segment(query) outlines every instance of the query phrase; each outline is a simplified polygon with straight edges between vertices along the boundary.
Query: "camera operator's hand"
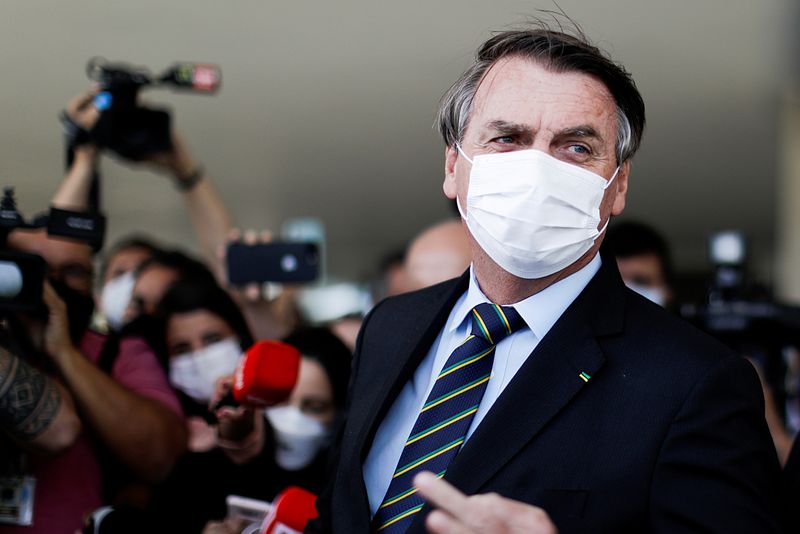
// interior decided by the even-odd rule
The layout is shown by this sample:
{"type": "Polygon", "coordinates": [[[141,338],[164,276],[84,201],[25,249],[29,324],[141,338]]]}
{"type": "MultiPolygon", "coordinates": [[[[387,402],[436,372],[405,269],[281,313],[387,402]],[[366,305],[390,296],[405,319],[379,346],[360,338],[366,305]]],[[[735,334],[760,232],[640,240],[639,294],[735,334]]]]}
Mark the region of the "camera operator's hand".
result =
{"type": "MultiPolygon", "coordinates": [[[[89,196],[93,177],[95,173],[99,151],[96,146],[90,143],[84,142],[72,145],[74,159],[50,204],[58,208],[79,211],[86,211],[89,206],[89,196]]],[[[100,112],[94,104],[94,100],[97,90],[90,90],[75,97],[68,103],[66,113],[71,121],[80,128],[88,132],[92,129],[100,116],[100,112]]]]}
{"type": "Polygon", "coordinates": [[[100,112],[94,104],[94,100],[97,95],[97,90],[92,89],[73,98],[67,105],[66,111],[71,120],[85,130],[89,131],[93,128],[100,116],[100,112]]]}
{"type": "Polygon", "coordinates": [[[43,300],[48,309],[48,321],[45,329],[44,338],[44,349],[50,356],[57,360],[64,358],[67,353],[75,350],[70,334],[69,321],[66,304],[55,291],[48,281],[44,283],[43,300]]]}
{"type": "Polygon", "coordinates": [[[155,168],[160,171],[171,175],[179,184],[194,176],[197,172],[201,171],[200,166],[194,158],[182,137],[176,130],[171,131],[171,140],[173,147],[171,151],[153,154],[147,157],[146,161],[152,163],[155,168]]]}
{"type": "MultiPolygon", "coordinates": [[[[78,126],[87,132],[91,131],[100,117],[100,111],[94,104],[94,100],[97,95],[97,90],[92,89],[73,98],[67,105],[66,112],[69,118],[78,126]]],[[[73,146],[76,160],[84,161],[93,165],[98,154],[98,148],[90,143],[81,143],[73,146]]]]}

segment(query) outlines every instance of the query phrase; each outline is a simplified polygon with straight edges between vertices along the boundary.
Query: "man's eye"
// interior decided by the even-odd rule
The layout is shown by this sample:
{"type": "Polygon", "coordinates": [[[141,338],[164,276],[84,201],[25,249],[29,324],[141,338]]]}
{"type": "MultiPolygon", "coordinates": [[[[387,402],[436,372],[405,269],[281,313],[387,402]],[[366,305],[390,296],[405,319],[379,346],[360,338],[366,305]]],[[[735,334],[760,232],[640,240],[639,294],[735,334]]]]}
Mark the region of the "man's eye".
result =
{"type": "Polygon", "coordinates": [[[500,136],[498,137],[494,138],[490,141],[493,143],[504,144],[512,144],[516,141],[515,140],[514,136],[500,136]]]}
{"type": "Polygon", "coordinates": [[[568,150],[576,154],[583,154],[587,155],[591,153],[591,150],[587,147],[583,145],[575,144],[568,146],[568,150]]]}

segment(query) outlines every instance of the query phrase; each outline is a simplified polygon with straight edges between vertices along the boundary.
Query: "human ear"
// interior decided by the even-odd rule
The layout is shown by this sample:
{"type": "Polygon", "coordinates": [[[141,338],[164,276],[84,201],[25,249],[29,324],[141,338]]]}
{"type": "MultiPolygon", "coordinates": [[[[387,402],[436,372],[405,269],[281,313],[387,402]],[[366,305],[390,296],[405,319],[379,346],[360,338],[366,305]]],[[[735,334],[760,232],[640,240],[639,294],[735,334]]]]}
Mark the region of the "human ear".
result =
{"type": "Polygon", "coordinates": [[[443,190],[446,197],[452,200],[456,198],[457,191],[455,167],[458,156],[457,150],[453,147],[446,147],[445,152],[445,176],[443,186],[443,190]]]}
{"type": "Polygon", "coordinates": [[[616,180],[617,184],[611,211],[611,215],[616,216],[620,215],[623,211],[625,207],[627,191],[628,189],[628,179],[630,168],[630,161],[626,160],[620,167],[616,180]]]}

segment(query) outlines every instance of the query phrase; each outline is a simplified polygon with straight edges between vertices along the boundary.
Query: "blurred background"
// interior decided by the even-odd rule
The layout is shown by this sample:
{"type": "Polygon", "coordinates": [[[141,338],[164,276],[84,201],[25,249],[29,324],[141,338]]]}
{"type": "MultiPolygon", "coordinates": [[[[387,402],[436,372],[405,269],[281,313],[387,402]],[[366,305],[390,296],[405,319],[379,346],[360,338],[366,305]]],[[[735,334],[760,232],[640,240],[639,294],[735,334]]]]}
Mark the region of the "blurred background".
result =
{"type": "MultiPolygon", "coordinates": [[[[556,9],[551,1],[492,0],[285,2],[239,0],[232,2],[187,1],[40,0],[36,2],[5,2],[0,20],[0,45],[4,51],[4,79],[0,87],[4,124],[0,131],[0,183],[15,186],[21,210],[28,216],[45,209],[64,171],[62,131],[56,116],[70,98],[88,86],[84,65],[94,55],[146,66],[158,72],[177,60],[212,62],[221,65],[224,85],[216,96],[180,95],[164,90],[145,91],[146,101],[171,105],[177,125],[219,189],[240,227],[277,229],[287,218],[312,215],[326,223],[330,273],[354,280],[371,275],[383,254],[400,247],[423,228],[453,214],[442,192],[443,144],[431,126],[439,97],[468,64],[475,49],[491,32],[519,26],[538,9],[556,9]]],[[[560,0],[559,6],[580,24],[589,36],[632,72],[647,104],[648,124],[641,152],[635,157],[625,218],[644,220],[661,230],[670,242],[678,270],[689,274],[707,269],[706,238],[717,229],[740,228],[749,239],[751,267],[758,278],[786,299],[800,302],[800,107],[797,3],[789,0],[671,0],[560,0]]],[[[165,177],[133,171],[107,158],[102,163],[104,208],[110,223],[107,243],[135,229],[191,250],[196,246],[178,194],[165,177]]]]}

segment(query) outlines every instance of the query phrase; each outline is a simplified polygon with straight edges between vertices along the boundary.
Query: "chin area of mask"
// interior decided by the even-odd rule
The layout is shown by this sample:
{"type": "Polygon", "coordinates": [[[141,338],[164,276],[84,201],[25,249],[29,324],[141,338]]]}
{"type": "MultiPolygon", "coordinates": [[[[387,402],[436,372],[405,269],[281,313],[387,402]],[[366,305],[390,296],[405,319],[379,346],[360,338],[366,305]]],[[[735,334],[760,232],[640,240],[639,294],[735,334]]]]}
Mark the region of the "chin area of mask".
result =
{"type": "Polygon", "coordinates": [[[135,282],[135,274],[131,271],[116,277],[105,284],[101,293],[100,306],[103,315],[111,328],[118,331],[124,325],[124,315],[131,299],[135,282]]]}
{"type": "Polygon", "coordinates": [[[275,432],[276,449],[275,458],[277,464],[285,470],[293,471],[303,469],[311,463],[322,448],[327,444],[329,436],[328,430],[322,423],[300,411],[297,407],[288,405],[266,409],[265,415],[275,432]]]}
{"type": "Polygon", "coordinates": [[[242,354],[241,348],[238,341],[234,338],[228,338],[195,351],[174,356],[169,361],[169,378],[172,385],[202,404],[208,402],[212,397],[217,380],[221,377],[233,374],[242,354]]]}

